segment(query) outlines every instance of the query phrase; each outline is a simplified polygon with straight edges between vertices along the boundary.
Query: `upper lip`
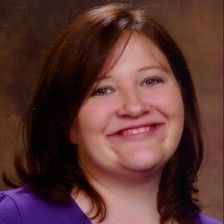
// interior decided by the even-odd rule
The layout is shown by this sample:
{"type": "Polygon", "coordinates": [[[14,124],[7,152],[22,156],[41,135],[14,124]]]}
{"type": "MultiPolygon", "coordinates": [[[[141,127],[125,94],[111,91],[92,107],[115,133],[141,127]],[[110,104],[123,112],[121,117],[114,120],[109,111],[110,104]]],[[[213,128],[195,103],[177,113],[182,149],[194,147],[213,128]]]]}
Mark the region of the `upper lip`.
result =
{"type": "Polygon", "coordinates": [[[108,134],[108,136],[111,136],[119,133],[120,132],[131,129],[135,129],[143,127],[152,126],[163,124],[165,122],[151,122],[149,123],[145,123],[134,125],[126,126],[116,130],[116,131],[111,132],[113,133],[108,134]]]}

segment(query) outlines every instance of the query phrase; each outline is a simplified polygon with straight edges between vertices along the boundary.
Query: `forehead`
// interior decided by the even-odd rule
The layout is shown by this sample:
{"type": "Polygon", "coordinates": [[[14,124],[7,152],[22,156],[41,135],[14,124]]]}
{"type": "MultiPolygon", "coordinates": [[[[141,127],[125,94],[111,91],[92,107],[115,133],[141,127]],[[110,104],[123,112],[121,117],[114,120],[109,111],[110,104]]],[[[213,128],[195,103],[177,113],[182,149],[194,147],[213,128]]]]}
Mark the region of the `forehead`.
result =
{"type": "Polygon", "coordinates": [[[123,69],[121,68],[127,69],[127,65],[130,70],[132,69],[141,69],[142,67],[155,66],[159,66],[165,70],[171,71],[170,66],[166,57],[158,47],[147,37],[141,34],[135,33],[126,33],[122,34],[113,48],[109,53],[99,75],[101,77],[111,72],[116,72],[117,69],[123,69]]]}

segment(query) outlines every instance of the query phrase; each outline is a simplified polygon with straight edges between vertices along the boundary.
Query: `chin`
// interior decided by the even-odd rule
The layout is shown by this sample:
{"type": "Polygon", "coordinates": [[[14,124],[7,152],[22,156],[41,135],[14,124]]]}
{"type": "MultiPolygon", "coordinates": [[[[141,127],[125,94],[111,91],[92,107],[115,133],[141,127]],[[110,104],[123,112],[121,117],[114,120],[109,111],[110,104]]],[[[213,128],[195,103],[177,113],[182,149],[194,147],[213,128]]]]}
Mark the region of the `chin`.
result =
{"type": "Polygon", "coordinates": [[[155,170],[157,172],[161,170],[162,172],[163,168],[167,162],[168,159],[165,159],[163,155],[159,153],[152,155],[147,155],[135,156],[135,158],[130,159],[126,158],[126,160],[123,159],[121,163],[121,166],[131,171],[136,172],[153,172],[154,174],[155,170]]]}

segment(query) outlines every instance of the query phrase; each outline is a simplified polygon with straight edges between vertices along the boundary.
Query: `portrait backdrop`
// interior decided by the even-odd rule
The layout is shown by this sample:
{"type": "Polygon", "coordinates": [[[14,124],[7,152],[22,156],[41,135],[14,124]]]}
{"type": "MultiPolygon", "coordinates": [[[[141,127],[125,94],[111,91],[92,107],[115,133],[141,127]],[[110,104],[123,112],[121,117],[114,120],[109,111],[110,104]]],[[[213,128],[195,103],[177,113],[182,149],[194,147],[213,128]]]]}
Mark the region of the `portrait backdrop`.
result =
{"type": "MultiPolygon", "coordinates": [[[[51,45],[58,33],[64,29],[72,21],[78,9],[83,9],[109,3],[120,2],[133,4],[147,9],[158,21],[162,23],[175,39],[183,51],[191,70],[197,93],[202,121],[202,134],[204,138],[205,146],[205,156],[199,176],[198,184],[200,192],[200,198],[202,206],[204,212],[223,221],[223,0],[194,0],[182,1],[178,0],[114,1],[92,0],[11,0],[0,0],[0,172],[6,169],[13,175],[15,175],[13,164],[13,155],[18,151],[23,149],[20,132],[21,128],[21,118],[23,117],[29,103],[39,76],[42,65],[49,45],[51,45]]],[[[5,189],[2,179],[0,179],[0,189],[5,189]]]]}

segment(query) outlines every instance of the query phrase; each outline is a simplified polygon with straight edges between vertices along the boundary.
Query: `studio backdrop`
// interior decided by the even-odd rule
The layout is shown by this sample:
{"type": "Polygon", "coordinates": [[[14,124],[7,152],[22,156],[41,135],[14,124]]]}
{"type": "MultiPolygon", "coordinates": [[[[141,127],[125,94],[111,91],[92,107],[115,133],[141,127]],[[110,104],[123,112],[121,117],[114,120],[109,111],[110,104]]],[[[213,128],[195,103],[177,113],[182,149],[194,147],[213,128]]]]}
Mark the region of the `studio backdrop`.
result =
{"type": "MultiPolygon", "coordinates": [[[[223,114],[223,11],[223,0],[192,0],[184,1],[178,0],[114,1],[92,0],[0,0],[0,172],[6,169],[14,176],[14,170],[12,160],[14,153],[22,149],[21,139],[19,132],[21,125],[20,121],[26,110],[38,78],[48,47],[54,40],[58,32],[64,29],[73,19],[77,10],[100,5],[111,2],[119,2],[132,4],[147,8],[152,15],[160,22],[164,25],[178,43],[185,55],[192,73],[198,97],[202,122],[202,133],[205,141],[205,156],[200,173],[198,182],[202,207],[205,212],[221,220],[223,219],[223,114]]],[[[0,181],[0,189],[5,189],[2,179],[0,181]]]]}

